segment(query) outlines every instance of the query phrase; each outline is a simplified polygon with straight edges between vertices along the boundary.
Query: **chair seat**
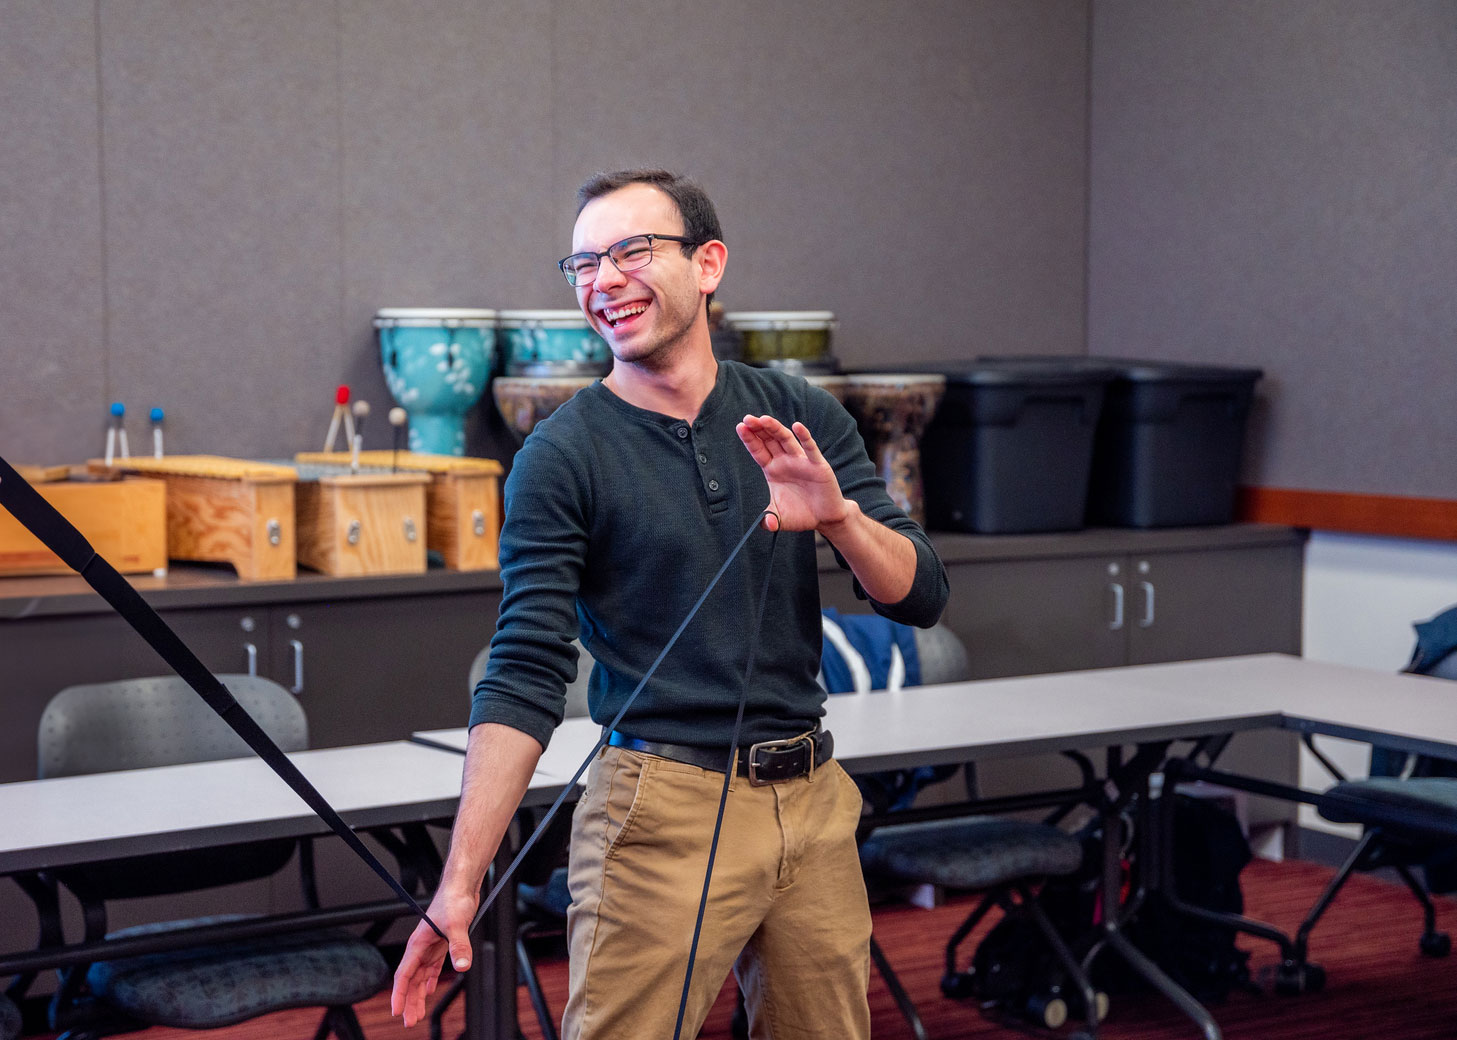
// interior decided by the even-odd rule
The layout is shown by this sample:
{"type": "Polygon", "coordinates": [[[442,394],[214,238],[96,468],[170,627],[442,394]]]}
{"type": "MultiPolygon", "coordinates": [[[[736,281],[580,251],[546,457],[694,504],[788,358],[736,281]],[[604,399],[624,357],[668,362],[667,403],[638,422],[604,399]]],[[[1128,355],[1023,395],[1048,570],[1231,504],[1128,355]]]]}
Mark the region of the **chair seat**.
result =
{"type": "Polygon", "coordinates": [[[1078,839],[1049,824],[997,817],[976,816],[964,818],[888,826],[876,829],[860,849],[863,866],[882,879],[910,883],[932,883],[951,888],[982,889],[1025,878],[1074,874],[1083,863],[1083,849],[1078,839]]]}
{"type": "Polygon", "coordinates": [[[20,1034],[22,1022],[22,1016],[16,1005],[3,994],[0,994],[0,1040],[15,1040],[20,1034]]]}
{"type": "MultiPolygon", "coordinates": [[[[262,1013],[296,1007],[341,1006],[364,1000],[385,988],[390,972],[378,949],[344,930],[324,930],[278,935],[211,947],[185,949],[92,964],[86,979],[93,993],[127,1014],[158,1024],[182,1028],[205,1029],[235,1024],[262,1013]]],[[[246,919],[238,914],[146,925],[114,932],[114,938],[155,934],[191,925],[246,919]]]]}
{"type": "MultiPolygon", "coordinates": [[[[1410,809],[1433,813],[1447,814],[1457,818],[1457,777],[1376,777],[1342,782],[1332,787],[1328,793],[1363,800],[1388,809],[1410,809]]],[[[1333,822],[1352,823],[1366,822],[1366,818],[1358,812],[1349,812],[1337,806],[1320,806],[1320,815],[1333,822]]]]}

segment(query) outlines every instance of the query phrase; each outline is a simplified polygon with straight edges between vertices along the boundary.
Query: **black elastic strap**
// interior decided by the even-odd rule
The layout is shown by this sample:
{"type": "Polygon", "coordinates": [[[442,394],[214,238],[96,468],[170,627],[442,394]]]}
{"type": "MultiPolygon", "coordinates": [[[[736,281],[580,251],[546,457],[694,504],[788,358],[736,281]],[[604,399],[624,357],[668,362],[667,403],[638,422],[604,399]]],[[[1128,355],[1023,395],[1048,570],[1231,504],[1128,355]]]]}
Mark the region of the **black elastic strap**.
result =
{"type": "Polygon", "coordinates": [[[240,704],[119,572],[98,554],[80,532],[0,456],[0,503],[27,529],[79,575],[117,611],[165,661],[301,799],[444,940],[445,935],[415,899],[377,858],[240,704]]]}
{"type": "MultiPolygon", "coordinates": [[[[756,621],[750,637],[745,675],[739,700],[707,864],[683,985],[674,1033],[674,1040],[680,1040],[698,947],[709,894],[710,883],[717,852],[727,798],[735,772],[742,723],[746,707],[748,689],[753,673],[772,571],[772,559],[777,540],[777,529],[771,537],[770,554],[771,566],[767,567],[761,591],[756,621]]],[[[811,765],[815,751],[811,746],[811,765]]]]}

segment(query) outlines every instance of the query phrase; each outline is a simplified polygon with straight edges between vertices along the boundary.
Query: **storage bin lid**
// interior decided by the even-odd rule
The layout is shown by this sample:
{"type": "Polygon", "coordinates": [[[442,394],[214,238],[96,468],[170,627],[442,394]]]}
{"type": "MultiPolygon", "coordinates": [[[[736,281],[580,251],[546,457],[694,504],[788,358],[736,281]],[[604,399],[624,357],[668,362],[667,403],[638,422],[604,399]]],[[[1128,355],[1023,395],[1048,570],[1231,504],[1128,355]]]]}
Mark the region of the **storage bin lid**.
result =
{"type": "Polygon", "coordinates": [[[949,385],[984,386],[1022,386],[1030,384],[1056,386],[1102,384],[1115,378],[1116,370],[1108,366],[1092,364],[1081,358],[1038,357],[1034,358],[1003,358],[917,363],[908,366],[903,370],[943,374],[949,385]]]}
{"type": "Polygon", "coordinates": [[[1220,366],[1171,361],[1105,357],[1031,355],[1027,356],[992,356],[979,359],[978,363],[1015,366],[1052,366],[1080,372],[1092,371],[1106,374],[1104,378],[1141,383],[1164,382],[1226,382],[1253,381],[1262,377],[1263,372],[1260,368],[1220,366]]]}
{"type": "Polygon", "coordinates": [[[1254,382],[1263,376],[1263,370],[1258,368],[1208,365],[1174,362],[1108,359],[1092,359],[1100,363],[1111,365],[1118,380],[1140,383],[1171,382],[1254,382]]]}

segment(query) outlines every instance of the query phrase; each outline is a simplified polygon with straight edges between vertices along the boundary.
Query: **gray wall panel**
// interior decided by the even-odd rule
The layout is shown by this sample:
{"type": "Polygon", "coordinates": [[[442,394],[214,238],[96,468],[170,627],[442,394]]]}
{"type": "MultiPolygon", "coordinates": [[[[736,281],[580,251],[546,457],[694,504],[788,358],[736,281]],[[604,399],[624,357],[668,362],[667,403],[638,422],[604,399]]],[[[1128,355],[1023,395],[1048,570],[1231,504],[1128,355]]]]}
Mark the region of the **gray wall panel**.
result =
{"type": "Polygon", "coordinates": [[[895,359],[950,358],[1039,347],[1073,353],[1082,349],[1085,141],[1086,14],[1080,4],[919,4],[913,19],[899,3],[864,3],[854,19],[826,6],[758,4],[750,50],[760,63],[749,88],[749,111],[757,114],[742,142],[759,156],[745,243],[753,258],[752,279],[744,288],[747,309],[829,308],[841,316],[837,353],[852,367],[883,366],[895,359]]]}
{"type": "MultiPolygon", "coordinates": [[[[661,167],[685,172],[701,181],[718,208],[730,249],[729,268],[719,296],[732,310],[747,257],[739,248],[746,207],[735,200],[764,158],[745,142],[752,140],[752,120],[766,118],[747,104],[746,90],[759,65],[748,47],[747,25],[754,14],[748,4],[677,6],[642,0],[614,6],[611,35],[617,39],[654,41],[626,62],[621,48],[603,43],[603,25],[591,0],[558,0],[552,43],[553,86],[552,259],[570,252],[576,188],[592,174],[630,167],[661,167]]],[[[561,290],[552,306],[575,306],[575,298],[558,275],[561,290]]]]}
{"type": "Polygon", "coordinates": [[[720,297],[730,310],[833,310],[840,318],[836,352],[846,364],[863,367],[1006,350],[1081,351],[1085,188],[1086,15],[1082,5],[933,3],[916,6],[863,2],[851,18],[839,7],[758,2],[671,17],[642,4],[633,16],[672,41],[663,53],[691,53],[698,39],[711,40],[709,52],[691,62],[657,60],[629,70],[599,45],[598,26],[585,16],[559,19],[557,111],[560,163],[569,182],[590,171],[646,157],[694,171],[714,196],[730,243],[730,266],[720,297]],[[562,98],[565,69],[588,69],[594,96],[573,106],[562,98]]]}
{"type": "Polygon", "coordinates": [[[144,428],[146,410],[157,404],[167,411],[170,450],[275,457],[323,436],[342,359],[338,27],[335,6],[276,0],[128,0],[101,6],[111,370],[118,397],[134,407],[133,437],[144,428]]]}
{"type": "MultiPolygon", "coordinates": [[[[371,319],[381,307],[479,307],[524,309],[575,306],[564,282],[552,266],[561,235],[552,218],[551,140],[550,7],[527,0],[501,0],[487,5],[470,0],[394,1],[343,5],[342,116],[346,360],[340,378],[373,406],[365,441],[382,448],[390,442],[384,413],[394,404],[385,386],[371,319]]],[[[469,450],[497,455],[511,443],[483,420],[494,417],[488,390],[467,423],[469,450]]]]}
{"type": "Polygon", "coordinates": [[[0,355],[0,453],[13,462],[49,463],[69,461],[102,451],[108,391],[103,343],[103,294],[95,18],[92,0],[64,0],[40,5],[24,0],[0,1],[0,170],[0,314],[4,315],[0,355]]]}
{"type": "MultiPolygon", "coordinates": [[[[65,127],[66,151],[25,143],[0,213],[52,212],[69,233],[5,245],[0,295],[24,295],[31,330],[75,299],[84,309],[63,319],[70,347],[51,370],[19,365],[5,419],[60,462],[97,453],[110,399],[128,403],[133,440],[145,442],[147,408],[167,409],[170,450],[274,456],[321,441],[336,384],[346,382],[377,407],[367,440],[387,444],[386,399],[369,319],[380,306],[571,307],[574,300],[551,266],[569,243],[575,186],[591,172],[630,163],[672,164],[702,177],[723,209],[733,255],[723,301],[736,309],[834,309],[842,318],[838,352],[849,365],[872,366],[991,350],[1082,350],[1087,5],[996,0],[777,6],[764,0],[685,11],[662,0],[633,0],[614,9],[610,44],[598,9],[580,0],[332,0],[72,0],[54,5],[8,3],[6,76],[41,67],[55,89],[0,94],[0,126],[26,131],[32,122],[65,127]],[[653,40],[624,61],[627,40],[653,40]],[[82,434],[70,431],[77,409],[89,418],[82,434]]],[[[489,406],[474,416],[473,448],[492,450],[489,406]]]]}
{"type": "Polygon", "coordinates": [[[1258,365],[1268,372],[1248,452],[1247,482],[1275,486],[1451,498],[1457,483],[1457,456],[1430,448],[1457,440],[1456,293],[1457,199],[1457,6],[1443,0],[1410,0],[1397,4],[1334,0],[1318,4],[1101,1],[1094,6],[1089,324],[1089,351],[1258,365]]]}

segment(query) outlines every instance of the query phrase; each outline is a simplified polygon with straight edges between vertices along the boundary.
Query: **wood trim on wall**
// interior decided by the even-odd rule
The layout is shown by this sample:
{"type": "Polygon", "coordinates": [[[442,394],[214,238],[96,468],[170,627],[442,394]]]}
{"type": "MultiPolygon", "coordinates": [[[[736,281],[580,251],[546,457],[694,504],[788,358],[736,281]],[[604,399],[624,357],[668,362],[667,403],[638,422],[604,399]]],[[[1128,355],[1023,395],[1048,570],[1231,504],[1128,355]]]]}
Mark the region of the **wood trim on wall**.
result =
{"type": "Polygon", "coordinates": [[[1237,513],[1241,521],[1271,523],[1322,530],[1389,536],[1457,541],[1457,500],[1407,497],[1262,487],[1241,487],[1239,491],[1237,513]]]}

